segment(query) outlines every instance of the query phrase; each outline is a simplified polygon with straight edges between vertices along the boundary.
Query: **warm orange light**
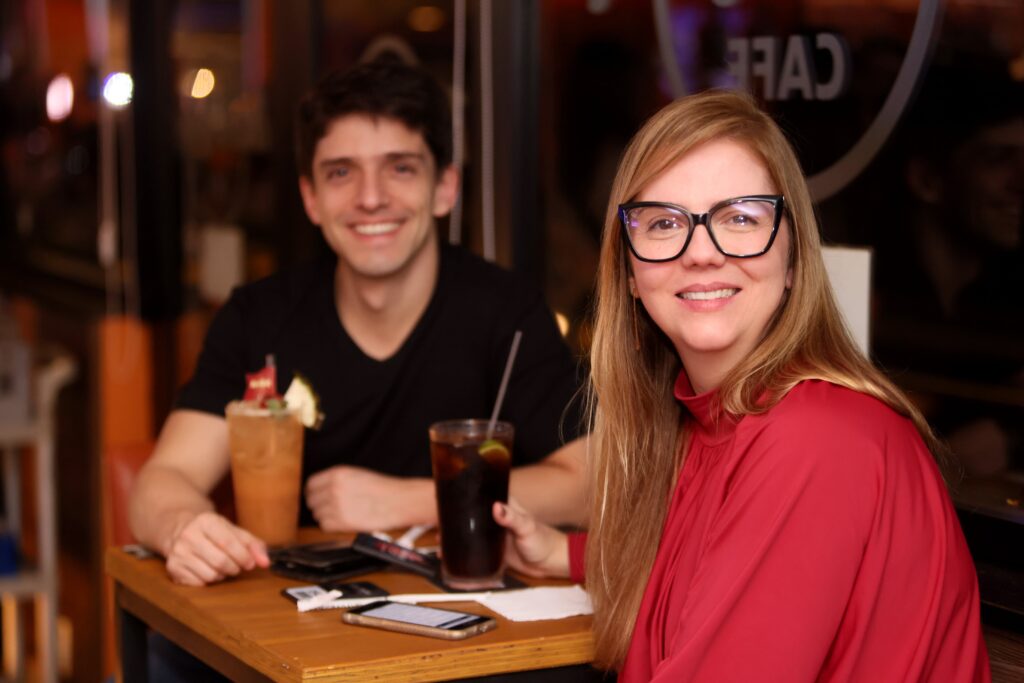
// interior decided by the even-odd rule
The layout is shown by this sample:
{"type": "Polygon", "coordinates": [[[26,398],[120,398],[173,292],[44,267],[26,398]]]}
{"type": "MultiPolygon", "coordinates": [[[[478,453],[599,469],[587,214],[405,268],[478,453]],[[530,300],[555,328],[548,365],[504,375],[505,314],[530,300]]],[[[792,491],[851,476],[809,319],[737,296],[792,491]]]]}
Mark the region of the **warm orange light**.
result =
{"type": "Polygon", "coordinates": [[[563,338],[567,336],[570,330],[570,323],[568,317],[564,314],[556,311],[555,316],[557,326],[563,338]]]}
{"type": "Polygon", "coordinates": [[[1024,52],[1018,56],[1009,63],[1009,71],[1012,78],[1018,81],[1024,81],[1024,52]]]}
{"type": "Polygon", "coordinates": [[[445,13],[439,8],[435,6],[424,5],[416,7],[410,11],[407,19],[409,27],[418,32],[431,32],[439,30],[444,26],[446,19],[445,13]]]}
{"type": "Polygon", "coordinates": [[[210,69],[204,68],[200,68],[196,72],[192,85],[190,95],[196,99],[201,99],[210,95],[214,89],[215,83],[215,78],[213,73],[210,69]]]}

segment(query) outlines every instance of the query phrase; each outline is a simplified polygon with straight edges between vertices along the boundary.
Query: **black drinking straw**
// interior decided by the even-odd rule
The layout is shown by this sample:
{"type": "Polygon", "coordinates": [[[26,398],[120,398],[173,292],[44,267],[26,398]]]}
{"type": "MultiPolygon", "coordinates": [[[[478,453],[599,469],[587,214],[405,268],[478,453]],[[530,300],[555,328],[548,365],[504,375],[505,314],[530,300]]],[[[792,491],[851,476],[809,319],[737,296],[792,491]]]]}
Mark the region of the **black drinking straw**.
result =
{"type": "Polygon", "coordinates": [[[513,339],[502,378],[496,398],[495,404],[488,425],[486,436],[488,440],[492,438],[498,416],[503,402],[511,372],[522,336],[521,330],[516,330],[513,339]]]}

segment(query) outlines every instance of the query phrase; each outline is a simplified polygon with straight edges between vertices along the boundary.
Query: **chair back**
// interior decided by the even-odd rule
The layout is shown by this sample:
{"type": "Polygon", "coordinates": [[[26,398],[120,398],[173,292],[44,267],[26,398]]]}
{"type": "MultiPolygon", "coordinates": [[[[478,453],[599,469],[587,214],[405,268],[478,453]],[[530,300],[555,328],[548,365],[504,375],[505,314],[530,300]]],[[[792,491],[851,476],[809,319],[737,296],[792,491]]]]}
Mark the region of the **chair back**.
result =
{"type": "Polygon", "coordinates": [[[865,355],[869,355],[870,323],[870,285],[872,252],[869,248],[856,247],[824,246],[822,249],[825,266],[838,304],[847,326],[859,346],[865,355]]]}

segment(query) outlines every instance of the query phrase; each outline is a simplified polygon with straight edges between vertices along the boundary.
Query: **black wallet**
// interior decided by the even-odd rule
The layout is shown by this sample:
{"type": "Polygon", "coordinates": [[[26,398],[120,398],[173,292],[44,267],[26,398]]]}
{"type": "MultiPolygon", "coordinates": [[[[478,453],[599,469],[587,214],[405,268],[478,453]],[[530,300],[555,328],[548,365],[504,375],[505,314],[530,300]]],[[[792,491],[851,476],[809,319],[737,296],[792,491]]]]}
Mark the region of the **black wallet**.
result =
{"type": "Polygon", "coordinates": [[[319,543],[293,546],[271,550],[270,555],[272,572],[289,578],[316,583],[335,581],[380,570],[387,566],[387,563],[353,550],[349,544],[337,540],[319,543]]]}

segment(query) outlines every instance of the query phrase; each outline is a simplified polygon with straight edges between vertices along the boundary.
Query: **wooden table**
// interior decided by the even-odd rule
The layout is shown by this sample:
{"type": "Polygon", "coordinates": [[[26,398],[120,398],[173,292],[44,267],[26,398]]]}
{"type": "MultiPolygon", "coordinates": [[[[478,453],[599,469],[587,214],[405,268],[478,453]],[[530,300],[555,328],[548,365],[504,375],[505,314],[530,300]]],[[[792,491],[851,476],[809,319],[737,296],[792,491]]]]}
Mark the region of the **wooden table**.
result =
{"type": "MultiPolygon", "coordinates": [[[[375,680],[432,681],[586,663],[592,660],[591,616],[532,622],[511,622],[497,615],[498,627],[489,633],[454,642],[343,624],[340,609],[301,613],[279,591],[302,583],[260,570],[249,572],[236,579],[200,588],[180,587],[169,580],[160,558],[139,559],[115,547],[106,552],[106,572],[114,579],[123,681],[146,681],[146,625],[151,627],[235,681],[354,681],[375,680]]],[[[390,569],[358,578],[372,581],[393,593],[435,592],[439,590],[422,577],[390,569]]],[[[494,614],[476,602],[457,602],[439,606],[483,614],[494,614]]],[[[545,585],[562,585],[566,582],[544,581],[545,585]]]]}

